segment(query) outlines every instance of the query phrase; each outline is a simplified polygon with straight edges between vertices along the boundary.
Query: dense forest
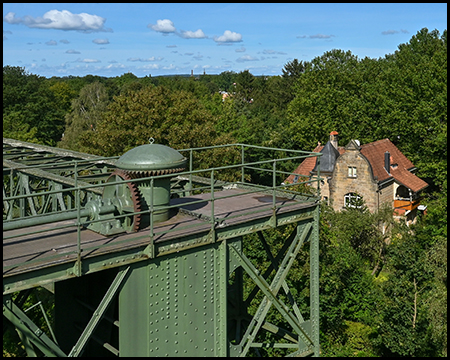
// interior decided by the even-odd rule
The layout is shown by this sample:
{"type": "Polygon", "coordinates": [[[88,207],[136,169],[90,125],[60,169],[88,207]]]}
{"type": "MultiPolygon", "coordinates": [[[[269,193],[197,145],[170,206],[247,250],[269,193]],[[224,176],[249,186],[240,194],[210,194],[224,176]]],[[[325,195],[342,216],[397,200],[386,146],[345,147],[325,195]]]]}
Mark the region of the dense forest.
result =
{"type": "MultiPolygon", "coordinates": [[[[227,71],[217,75],[150,77],[138,78],[129,72],[111,79],[97,76],[44,78],[27,72],[21,67],[3,66],[3,137],[42,144],[105,156],[119,155],[154,138],[156,142],[176,149],[235,143],[313,151],[318,141],[325,144],[331,131],[339,132],[340,145],[345,145],[352,139],[358,139],[362,144],[388,138],[418,167],[417,175],[428,183],[422,203],[427,206],[427,214],[411,227],[392,220],[392,212],[385,209],[370,214],[364,207],[335,212],[324,204],[321,209],[320,236],[320,330],[321,356],[447,356],[447,33],[423,28],[393,53],[378,59],[360,59],[349,51],[333,49],[309,61],[293,60],[284,65],[281,76],[254,76],[248,70],[238,73],[227,71]],[[379,223],[390,223],[388,231],[380,231],[379,223]],[[223,99],[223,91],[230,95],[223,99]]],[[[306,282],[309,272],[309,263],[298,260],[291,284],[306,282]]],[[[307,302],[308,294],[300,291],[295,295],[300,301],[307,302]]],[[[274,242],[282,229],[274,229],[270,236],[274,242]]],[[[249,249],[258,257],[259,249],[249,249]]],[[[10,354],[21,350],[8,348],[10,354]]]]}

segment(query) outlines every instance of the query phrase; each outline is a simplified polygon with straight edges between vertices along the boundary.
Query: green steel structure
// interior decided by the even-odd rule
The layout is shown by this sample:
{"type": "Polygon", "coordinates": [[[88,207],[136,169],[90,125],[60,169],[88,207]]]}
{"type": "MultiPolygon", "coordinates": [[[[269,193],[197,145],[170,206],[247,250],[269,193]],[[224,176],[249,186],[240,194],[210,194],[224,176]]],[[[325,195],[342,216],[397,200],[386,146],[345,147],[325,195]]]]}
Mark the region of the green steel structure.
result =
{"type": "Polygon", "coordinates": [[[290,173],[281,170],[294,167],[305,159],[319,163],[321,154],[240,144],[177,150],[150,143],[131,150],[120,157],[103,157],[3,138],[3,300],[4,332],[17,331],[28,356],[256,356],[275,353],[290,356],[319,356],[319,193],[308,192],[309,177],[295,184],[281,184],[290,173]],[[302,289],[289,287],[293,280],[292,267],[297,260],[309,265],[309,277],[302,289]],[[54,299],[51,320],[41,301],[30,305],[31,293],[44,292],[54,299]],[[294,295],[306,289],[305,303],[296,303],[294,295]],[[263,260],[256,260],[252,251],[257,246],[264,254],[263,260]],[[277,228],[283,229],[284,238],[269,238],[277,228]],[[208,165],[207,159],[223,160],[221,166],[208,165]],[[42,317],[28,315],[39,306],[42,310],[42,317]]]}

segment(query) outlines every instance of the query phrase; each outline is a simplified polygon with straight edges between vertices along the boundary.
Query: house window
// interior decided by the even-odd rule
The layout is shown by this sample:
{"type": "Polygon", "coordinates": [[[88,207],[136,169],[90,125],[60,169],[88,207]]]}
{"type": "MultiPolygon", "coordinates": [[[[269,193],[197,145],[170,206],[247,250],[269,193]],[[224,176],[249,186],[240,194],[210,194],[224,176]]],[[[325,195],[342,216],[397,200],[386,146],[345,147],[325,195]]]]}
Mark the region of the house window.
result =
{"type": "Polygon", "coordinates": [[[361,207],[360,203],[361,197],[356,193],[346,193],[344,197],[344,206],[346,207],[359,208],[361,207]]]}
{"type": "Polygon", "coordinates": [[[295,174],[294,181],[292,182],[297,183],[298,181],[298,177],[300,176],[296,175],[295,174]]]}
{"type": "Polygon", "coordinates": [[[348,177],[351,177],[356,178],[357,176],[357,172],[356,167],[349,166],[348,169],[348,177]]]}

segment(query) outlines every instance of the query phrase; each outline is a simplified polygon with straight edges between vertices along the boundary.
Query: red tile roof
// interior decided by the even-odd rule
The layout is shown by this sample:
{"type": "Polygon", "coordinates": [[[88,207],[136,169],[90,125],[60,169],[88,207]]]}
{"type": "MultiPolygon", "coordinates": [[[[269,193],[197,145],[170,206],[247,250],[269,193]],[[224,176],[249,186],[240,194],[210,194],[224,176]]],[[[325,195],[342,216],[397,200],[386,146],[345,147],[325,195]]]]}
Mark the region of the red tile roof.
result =
{"type": "MultiPolygon", "coordinates": [[[[384,139],[377,141],[362,145],[360,149],[361,153],[367,158],[372,167],[374,177],[380,182],[393,178],[398,182],[411,189],[412,191],[417,192],[428,186],[428,184],[410,172],[414,167],[411,161],[388,139],[384,139]],[[387,150],[390,154],[391,158],[391,165],[398,165],[390,168],[390,175],[384,168],[384,154],[387,150]]],[[[294,174],[309,176],[315,165],[316,157],[308,157],[294,170],[294,174]]],[[[290,175],[284,182],[293,183],[295,175],[290,175]]],[[[338,147],[338,150],[341,155],[346,152],[344,147],[338,147]]],[[[313,152],[320,152],[324,146],[317,146],[313,152]]]]}
{"type": "Polygon", "coordinates": [[[418,192],[428,186],[428,184],[424,181],[415,175],[405,169],[400,169],[400,165],[398,168],[394,169],[391,168],[391,173],[395,180],[410,189],[414,192],[418,192]]]}
{"type": "MultiPolygon", "coordinates": [[[[316,162],[316,157],[308,157],[295,169],[293,173],[306,176],[310,176],[310,172],[314,169],[316,162]]],[[[290,176],[286,178],[285,182],[292,183],[294,182],[295,175],[290,175],[290,176]]],[[[323,145],[319,145],[312,151],[315,152],[321,152],[324,147],[323,145]]],[[[338,147],[339,154],[342,155],[345,151],[344,147],[338,147]]]]}
{"type": "MultiPolygon", "coordinates": [[[[287,183],[293,183],[294,181],[295,176],[294,174],[309,176],[311,174],[308,172],[312,171],[315,165],[316,161],[316,157],[308,157],[302,161],[298,167],[294,170],[293,174],[289,175],[285,180],[284,182],[287,183]]],[[[325,146],[319,145],[312,151],[315,152],[320,152],[324,147],[325,146]]]]}
{"type": "Polygon", "coordinates": [[[410,160],[406,158],[394,144],[388,139],[385,139],[377,141],[371,143],[362,145],[360,150],[363,155],[367,158],[371,165],[373,170],[374,177],[377,177],[379,182],[381,182],[391,177],[384,168],[384,154],[387,150],[390,154],[391,158],[391,165],[398,164],[398,168],[401,168],[407,170],[414,168],[414,166],[410,160]]]}

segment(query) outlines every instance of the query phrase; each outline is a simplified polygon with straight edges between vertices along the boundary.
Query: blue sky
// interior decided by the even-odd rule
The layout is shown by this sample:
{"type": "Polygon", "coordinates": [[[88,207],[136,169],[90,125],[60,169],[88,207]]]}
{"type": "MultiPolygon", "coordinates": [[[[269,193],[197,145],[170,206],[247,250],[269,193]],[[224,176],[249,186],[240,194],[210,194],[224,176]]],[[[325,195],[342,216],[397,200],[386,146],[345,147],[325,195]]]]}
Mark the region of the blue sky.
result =
{"type": "Polygon", "coordinates": [[[27,72],[47,77],[58,76],[84,76],[88,74],[113,77],[130,72],[139,77],[180,74],[219,74],[225,71],[241,72],[248,69],[253,75],[280,75],[285,64],[294,59],[309,61],[332,49],[349,50],[359,58],[379,58],[395,52],[400,44],[407,43],[421,28],[436,29],[442,34],[447,27],[447,3],[207,3],[3,3],[3,65],[24,67],[27,72]]]}

